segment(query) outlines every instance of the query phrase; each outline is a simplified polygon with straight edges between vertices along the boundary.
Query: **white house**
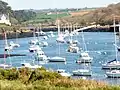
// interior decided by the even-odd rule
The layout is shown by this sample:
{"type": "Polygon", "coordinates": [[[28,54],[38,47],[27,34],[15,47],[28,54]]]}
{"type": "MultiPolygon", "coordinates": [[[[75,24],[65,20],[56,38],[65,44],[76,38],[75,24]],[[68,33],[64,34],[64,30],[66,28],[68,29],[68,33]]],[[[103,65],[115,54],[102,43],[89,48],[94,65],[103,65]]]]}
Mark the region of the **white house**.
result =
{"type": "Polygon", "coordinates": [[[8,16],[4,14],[0,15],[0,23],[10,25],[11,27],[11,24],[8,16]]]}

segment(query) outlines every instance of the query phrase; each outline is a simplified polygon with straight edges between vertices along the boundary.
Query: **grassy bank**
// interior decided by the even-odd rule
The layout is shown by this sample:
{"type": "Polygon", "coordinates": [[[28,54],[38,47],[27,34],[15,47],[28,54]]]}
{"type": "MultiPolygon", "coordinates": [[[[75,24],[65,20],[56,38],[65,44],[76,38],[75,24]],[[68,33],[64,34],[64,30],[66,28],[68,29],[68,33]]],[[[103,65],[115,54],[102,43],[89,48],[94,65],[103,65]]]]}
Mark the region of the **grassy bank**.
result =
{"type": "Polygon", "coordinates": [[[106,84],[102,82],[93,81],[87,80],[81,80],[83,79],[75,80],[70,78],[66,78],[61,76],[57,73],[45,70],[44,68],[33,70],[31,70],[27,68],[23,68],[19,70],[14,69],[6,70],[0,69],[0,90],[120,90],[120,87],[118,86],[109,86],[106,84]]]}

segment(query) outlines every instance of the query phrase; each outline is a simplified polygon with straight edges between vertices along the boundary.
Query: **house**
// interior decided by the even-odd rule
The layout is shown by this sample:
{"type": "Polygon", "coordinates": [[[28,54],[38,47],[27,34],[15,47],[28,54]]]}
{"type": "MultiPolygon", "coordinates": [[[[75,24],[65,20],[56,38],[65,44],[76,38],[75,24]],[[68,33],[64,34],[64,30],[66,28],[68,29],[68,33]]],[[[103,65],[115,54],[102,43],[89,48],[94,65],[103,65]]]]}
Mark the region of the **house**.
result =
{"type": "Polygon", "coordinates": [[[4,14],[3,14],[1,15],[0,16],[0,24],[4,24],[12,26],[11,25],[11,24],[8,16],[4,14]]]}

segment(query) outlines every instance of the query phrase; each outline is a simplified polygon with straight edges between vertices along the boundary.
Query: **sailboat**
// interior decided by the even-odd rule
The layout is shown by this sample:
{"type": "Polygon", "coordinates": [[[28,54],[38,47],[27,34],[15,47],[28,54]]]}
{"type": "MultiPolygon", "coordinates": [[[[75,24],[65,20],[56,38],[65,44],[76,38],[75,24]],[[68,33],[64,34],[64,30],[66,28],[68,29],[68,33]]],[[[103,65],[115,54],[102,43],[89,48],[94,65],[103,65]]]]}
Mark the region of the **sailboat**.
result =
{"type": "Polygon", "coordinates": [[[102,69],[120,69],[120,61],[118,61],[118,57],[117,53],[118,55],[116,44],[117,46],[116,39],[116,35],[115,22],[115,17],[114,19],[114,23],[113,21],[114,25],[113,23],[114,27],[114,35],[115,39],[114,37],[115,41],[115,45],[114,43],[115,48],[115,52],[116,58],[114,60],[107,62],[104,64],[102,64],[102,69]]]}
{"type": "Polygon", "coordinates": [[[18,48],[16,47],[20,47],[20,44],[17,43],[17,39],[18,35],[17,36],[17,31],[15,32],[16,34],[16,42],[15,43],[12,41],[10,41],[10,46],[18,48]]]}
{"type": "MultiPolygon", "coordinates": [[[[6,51],[9,52],[10,48],[6,49],[6,42],[7,44],[6,37],[6,32],[4,32],[5,45],[4,50],[4,64],[0,64],[0,68],[7,69],[13,68],[12,67],[12,65],[10,64],[6,64],[6,51]]],[[[11,62],[10,61],[10,63],[11,63],[11,62]]]]}
{"type": "Polygon", "coordinates": [[[67,51],[73,53],[78,53],[80,50],[78,46],[77,45],[78,41],[77,40],[73,40],[72,38],[73,32],[71,31],[70,35],[71,39],[66,43],[69,43],[70,44],[67,51]]]}
{"type": "MultiPolygon", "coordinates": [[[[120,37],[120,22],[119,24],[119,39],[120,37]]],[[[118,50],[119,52],[120,50],[120,46],[117,46],[116,44],[116,46],[118,50]]]]}
{"type": "Polygon", "coordinates": [[[84,51],[80,53],[79,61],[78,59],[76,62],[77,63],[91,63],[93,59],[92,56],[91,58],[87,52],[87,49],[84,38],[83,31],[82,32],[82,36],[84,47],[84,51]]]}
{"type": "MultiPolygon", "coordinates": [[[[59,45],[59,56],[52,57],[48,59],[50,63],[51,62],[66,62],[66,58],[60,57],[60,43],[63,42],[64,42],[64,38],[62,37],[60,38],[59,36],[60,39],[57,41],[59,45]]],[[[62,35],[60,33],[60,31],[59,20],[57,18],[58,31],[58,36],[62,35]]]]}
{"type": "MultiPolygon", "coordinates": [[[[34,39],[30,40],[29,44],[31,45],[35,45],[39,43],[38,39],[36,38],[35,29],[33,32],[33,38],[34,39]]],[[[39,34],[38,35],[39,37],[39,34]]]]}
{"type": "Polygon", "coordinates": [[[58,38],[55,40],[59,43],[65,43],[64,36],[60,31],[60,29],[59,20],[57,20],[58,33],[58,38]]]}
{"type": "Polygon", "coordinates": [[[84,38],[83,34],[83,30],[82,33],[82,37],[84,46],[84,50],[86,51],[81,52],[80,55],[79,60],[75,62],[80,63],[84,63],[84,68],[82,69],[75,70],[73,71],[73,75],[78,76],[91,76],[92,74],[92,72],[90,68],[88,69],[89,68],[85,68],[85,63],[89,63],[90,64],[91,63],[93,58],[89,56],[88,52],[87,54],[87,49],[84,38]]]}
{"type": "Polygon", "coordinates": [[[9,51],[13,49],[13,47],[9,45],[8,45],[6,33],[5,31],[4,33],[5,45],[5,49],[4,47],[5,51],[9,51]]]}

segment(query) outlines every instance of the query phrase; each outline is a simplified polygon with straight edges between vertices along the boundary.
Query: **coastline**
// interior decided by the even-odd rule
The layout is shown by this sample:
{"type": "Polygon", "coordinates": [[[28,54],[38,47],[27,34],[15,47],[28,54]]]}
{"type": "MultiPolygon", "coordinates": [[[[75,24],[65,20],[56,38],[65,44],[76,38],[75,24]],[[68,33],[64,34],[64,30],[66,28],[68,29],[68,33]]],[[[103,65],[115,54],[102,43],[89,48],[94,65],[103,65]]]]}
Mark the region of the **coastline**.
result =
{"type": "MultiPolygon", "coordinates": [[[[20,29],[22,30],[16,33],[18,34],[15,33],[17,32],[7,32],[7,39],[12,39],[16,38],[17,35],[17,39],[18,38],[22,38],[31,37],[33,36],[33,31],[36,29],[32,28],[28,29],[30,30],[26,29],[22,28],[24,29],[20,29]],[[27,30],[28,30],[28,31],[27,32],[27,30]]],[[[97,27],[93,28],[84,30],[84,32],[112,32],[113,31],[112,28],[106,27],[97,27]]],[[[57,28],[55,27],[51,28],[43,28],[42,31],[47,32],[51,31],[56,32],[57,30],[57,28]]],[[[4,39],[3,38],[3,34],[1,32],[0,34],[0,40],[4,39]]],[[[61,28],[61,30],[65,30],[65,28],[61,28]]]]}

